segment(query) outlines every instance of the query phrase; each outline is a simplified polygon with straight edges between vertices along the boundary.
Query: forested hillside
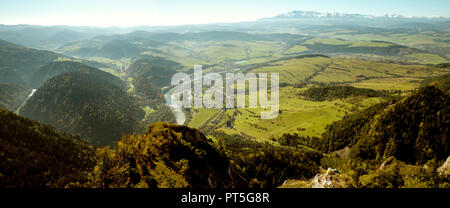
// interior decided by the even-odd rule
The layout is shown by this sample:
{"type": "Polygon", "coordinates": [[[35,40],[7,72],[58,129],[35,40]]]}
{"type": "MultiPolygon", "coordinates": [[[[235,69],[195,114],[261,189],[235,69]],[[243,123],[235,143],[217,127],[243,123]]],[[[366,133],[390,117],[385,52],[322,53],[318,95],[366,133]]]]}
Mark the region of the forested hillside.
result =
{"type": "Polygon", "coordinates": [[[165,86],[170,86],[171,79],[175,72],[183,67],[180,64],[160,57],[147,56],[139,59],[131,64],[131,65],[128,69],[128,76],[134,80],[132,82],[135,88],[136,93],[143,95],[146,99],[155,99],[162,96],[161,95],[160,89],[165,86]]]}
{"type": "Polygon", "coordinates": [[[179,126],[166,123],[156,123],[150,125],[146,133],[142,135],[131,135],[125,137],[115,145],[113,151],[107,148],[99,149],[97,153],[99,158],[94,174],[95,179],[92,185],[98,187],[172,187],[181,188],[185,187],[200,188],[221,188],[242,187],[246,186],[245,181],[239,177],[226,156],[215,149],[211,140],[209,140],[201,133],[197,130],[182,126],[179,126]]]}
{"type": "Polygon", "coordinates": [[[389,91],[378,91],[371,89],[362,88],[358,88],[350,86],[325,86],[323,87],[315,87],[309,88],[301,94],[309,99],[316,101],[321,101],[337,99],[341,99],[353,96],[367,97],[385,97],[389,96],[389,91]]]}
{"type": "MultiPolygon", "coordinates": [[[[359,112],[350,114],[326,127],[325,131],[321,138],[306,138],[295,135],[286,135],[279,139],[280,143],[284,145],[303,145],[318,149],[325,153],[325,157],[321,161],[322,169],[337,168],[340,173],[331,183],[337,186],[344,186],[354,184],[359,187],[376,187],[381,188],[392,187],[448,187],[450,183],[450,178],[445,174],[438,173],[437,168],[442,165],[450,153],[449,127],[450,123],[450,101],[449,94],[441,89],[448,89],[448,75],[439,77],[424,81],[422,87],[403,98],[395,98],[375,105],[359,112]],[[349,177],[353,179],[344,183],[338,177],[349,177]]],[[[291,181],[285,187],[299,186],[304,187],[314,186],[314,181],[305,182],[291,181]]]]}
{"type": "Polygon", "coordinates": [[[12,111],[16,111],[25,100],[31,92],[31,89],[26,88],[20,85],[14,84],[4,84],[0,83],[0,108],[6,109],[12,111]]]}
{"type": "Polygon", "coordinates": [[[73,72],[69,72],[55,77],[45,82],[29,100],[20,112],[20,115],[46,123],[53,125],[59,130],[74,134],[80,135],[84,140],[88,141],[92,144],[101,145],[111,144],[120,139],[123,134],[129,134],[135,131],[140,121],[144,116],[144,112],[136,106],[132,97],[128,96],[125,91],[125,84],[119,79],[108,73],[89,67],[85,67],[73,72]]]}
{"type": "Polygon", "coordinates": [[[246,180],[241,178],[226,156],[215,148],[212,142],[196,129],[164,123],[156,123],[150,126],[145,134],[124,136],[112,149],[108,147],[96,148],[87,144],[76,137],[63,133],[58,132],[51,127],[16,115],[8,111],[0,109],[0,155],[5,159],[0,162],[0,187],[58,187],[125,188],[187,187],[196,188],[217,188],[246,187],[246,180]]]}
{"type": "Polygon", "coordinates": [[[92,170],[95,164],[95,149],[79,139],[68,134],[57,132],[53,127],[46,125],[18,116],[11,112],[0,109],[0,154],[1,158],[0,165],[0,187],[58,187],[62,188],[70,184],[87,182],[87,173],[92,170]]]}
{"type": "Polygon", "coordinates": [[[56,58],[62,56],[52,52],[33,49],[28,48],[10,43],[6,41],[0,40],[0,66],[5,67],[16,69],[18,74],[25,79],[30,79],[34,71],[56,58]]]}
{"type": "MultiPolygon", "coordinates": [[[[76,71],[92,70],[94,68],[86,65],[80,62],[70,61],[57,61],[55,60],[41,67],[34,72],[33,76],[30,81],[30,85],[34,87],[35,88],[39,88],[41,84],[55,76],[69,72],[76,71]]],[[[117,79],[110,75],[110,79],[117,79]]],[[[118,81],[113,81],[117,84],[120,82],[118,81]]],[[[118,84],[120,85],[124,85],[125,84],[118,84]]],[[[103,75],[106,76],[108,75],[103,75]]]]}
{"type": "Polygon", "coordinates": [[[0,83],[13,84],[22,85],[26,85],[26,83],[22,77],[18,74],[17,70],[9,67],[3,67],[5,68],[0,68],[0,83]]]}
{"type": "MultiPolygon", "coordinates": [[[[143,21],[132,19],[141,14],[125,8],[146,7],[128,2],[123,8],[104,10],[117,4],[91,4],[87,7],[65,7],[64,14],[48,12],[40,19],[19,18],[15,21],[31,21],[20,25],[0,22],[0,141],[0,187],[173,188],[427,188],[450,187],[450,38],[450,17],[421,17],[394,15],[378,16],[374,15],[295,11],[253,21],[228,23],[158,26],[130,26],[143,21]],[[209,94],[220,82],[207,83],[206,74],[220,75],[224,84],[211,96],[218,102],[222,94],[226,103],[231,93],[237,93],[233,100],[238,100],[241,87],[245,90],[245,105],[234,108],[181,107],[176,104],[188,95],[177,96],[176,86],[171,83],[174,74],[181,72],[198,81],[194,73],[201,64],[203,77],[201,97],[206,105],[209,94]],[[104,26],[48,26],[29,25],[30,22],[62,22],[104,26]],[[257,76],[257,97],[253,97],[253,82],[247,78],[241,85],[240,72],[247,77],[257,76]],[[264,106],[265,95],[278,106],[264,106]],[[86,8],[94,10],[98,5],[101,12],[93,12],[94,18],[86,12],[86,8]],[[269,110],[275,118],[262,119],[269,110]],[[238,75],[232,85],[229,78],[231,74],[238,75]],[[109,11],[116,18],[104,18],[109,11]],[[130,13],[122,17],[123,11],[130,13]]],[[[195,21],[180,10],[177,17],[152,18],[155,24],[173,21],[195,21]]],[[[4,15],[14,16],[23,13],[14,11],[4,15]]],[[[14,4],[2,4],[5,9],[14,4]]],[[[149,12],[156,17],[162,14],[149,12]]]]}
{"type": "Polygon", "coordinates": [[[324,134],[319,148],[327,152],[335,151],[348,146],[352,147],[352,155],[365,159],[373,159],[382,160],[393,156],[400,160],[413,164],[423,164],[429,160],[433,159],[440,160],[446,159],[450,153],[450,141],[449,137],[450,115],[450,102],[449,95],[432,86],[427,86],[408,96],[396,102],[392,101],[376,105],[360,113],[350,115],[341,120],[330,125],[324,134]]]}

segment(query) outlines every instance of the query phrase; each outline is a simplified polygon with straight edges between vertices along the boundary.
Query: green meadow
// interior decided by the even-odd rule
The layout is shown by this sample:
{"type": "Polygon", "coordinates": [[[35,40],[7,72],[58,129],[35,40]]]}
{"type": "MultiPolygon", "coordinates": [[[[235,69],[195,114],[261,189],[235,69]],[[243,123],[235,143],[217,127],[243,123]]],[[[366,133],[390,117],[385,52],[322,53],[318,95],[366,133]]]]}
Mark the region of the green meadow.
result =
{"type": "Polygon", "coordinates": [[[325,85],[348,85],[353,87],[392,91],[397,90],[403,94],[407,94],[418,87],[423,79],[448,73],[448,70],[430,66],[418,65],[406,65],[356,59],[340,58],[312,57],[308,58],[295,58],[271,62],[266,66],[253,69],[250,72],[259,73],[280,73],[280,83],[288,84],[280,88],[279,96],[280,112],[277,118],[268,120],[260,119],[261,112],[271,110],[259,108],[254,109],[248,108],[228,110],[210,109],[196,109],[191,111],[192,120],[187,125],[202,129],[211,129],[231,135],[238,135],[263,142],[270,142],[286,133],[296,133],[303,136],[321,136],[326,126],[335,121],[342,119],[346,114],[355,112],[369,107],[386,99],[382,97],[353,97],[323,101],[311,101],[300,94],[310,87],[325,85]],[[300,88],[296,88],[295,83],[306,83],[300,88]]]}
{"type": "MultiPolygon", "coordinates": [[[[373,98],[355,97],[324,101],[311,101],[299,94],[311,87],[334,85],[345,85],[376,90],[396,90],[405,95],[418,88],[423,79],[448,73],[448,69],[437,68],[432,65],[449,62],[447,58],[436,52],[422,50],[425,46],[439,48],[449,37],[430,31],[415,34],[374,32],[372,33],[356,32],[350,29],[331,29],[324,31],[309,31],[314,37],[304,37],[287,41],[266,41],[222,40],[210,41],[188,40],[173,40],[164,44],[146,45],[142,42],[132,43],[141,49],[140,56],[149,55],[159,57],[180,63],[183,67],[178,70],[187,72],[191,71],[194,65],[200,64],[204,65],[204,73],[219,71],[237,71],[259,73],[280,73],[280,114],[276,119],[268,120],[259,119],[261,112],[270,110],[261,108],[227,109],[192,109],[187,111],[189,120],[185,124],[211,134],[211,129],[231,135],[236,135],[269,142],[285,133],[296,133],[303,136],[320,136],[324,131],[326,126],[348,114],[383,101],[386,98],[378,97],[373,98]],[[310,54],[324,54],[319,56],[310,54]]],[[[126,74],[122,69],[127,68],[136,58],[120,58],[90,57],[86,59],[109,66],[100,69],[122,78],[126,78],[126,74]]],[[[128,79],[130,95],[134,92],[133,79],[128,79]]],[[[66,51],[78,49],[77,44],[60,49],[66,51]]],[[[154,111],[144,106],[144,111],[148,116],[154,111]]]]}

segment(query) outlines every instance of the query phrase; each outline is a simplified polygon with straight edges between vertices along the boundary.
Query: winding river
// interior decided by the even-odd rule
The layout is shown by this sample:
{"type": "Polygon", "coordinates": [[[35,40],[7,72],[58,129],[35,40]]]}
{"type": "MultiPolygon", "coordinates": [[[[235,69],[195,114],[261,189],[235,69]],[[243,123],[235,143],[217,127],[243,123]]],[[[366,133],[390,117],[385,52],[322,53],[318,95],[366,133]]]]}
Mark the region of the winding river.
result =
{"type": "Polygon", "coordinates": [[[38,89],[32,89],[32,91],[24,101],[15,112],[18,116],[19,114],[19,113],[21,109],[26,103],[34,94],[37,90],[38,89]]]}
{"type": "MultiPolygon", "coordinates": [[[[169,106],[174,114],[176,122],[179,125],[184,125],[186,121],[186,116],[184,111],[183,110],[182,105],[180,100],[178,100],[176,95],[173,95],[173,93],[175,89],[175,87],[172,87],[169,91],[164,94],[165,103],[169,106]]],[[[228,72],[225,70],[221,70],[223,71],[213,72],[214,73],[222,74],[228,72]]],[[[192,81],[191,79],[191,83],[195,81],[197,79],[193,79],[192,81]]],[[[237,71],[239,70],[234,70],[237,71]]]]}
{"type": "Polygon", "coordinates": [[[166,103],[172,110],[174,114],[176,122],[178,125],[182,125],[184,124],[186,120],[186,116],[182,108],[182,106],[179,100],[177,100],[177,96],[173,95],[173,90],[174,92],[175,87],[172,87],[168,92],[164,94],[164,98],[166,103]]]}

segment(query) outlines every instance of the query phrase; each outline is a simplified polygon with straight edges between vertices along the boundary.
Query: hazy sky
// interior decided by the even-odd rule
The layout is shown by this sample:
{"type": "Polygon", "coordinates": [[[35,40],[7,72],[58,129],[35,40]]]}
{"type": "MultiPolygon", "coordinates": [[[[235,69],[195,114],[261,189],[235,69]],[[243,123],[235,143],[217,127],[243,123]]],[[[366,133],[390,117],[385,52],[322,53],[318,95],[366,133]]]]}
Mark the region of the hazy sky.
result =
{"type": "Polygon", "coordinates": [[[407,16],[441,16],[450,17],[450,0],[223,0],[219,1],[211,0],[83,0],[70,1],[65,0],[1,0],[0,5],[0,24],[70,25],[99,26],[124,26],[147,25],[168,25],[197,24],[223,22],[250,21],[265,17],[269,17],[295,10],[326,12],[357,13],[378,15],[391,14],[399,14],[407,16]]]}

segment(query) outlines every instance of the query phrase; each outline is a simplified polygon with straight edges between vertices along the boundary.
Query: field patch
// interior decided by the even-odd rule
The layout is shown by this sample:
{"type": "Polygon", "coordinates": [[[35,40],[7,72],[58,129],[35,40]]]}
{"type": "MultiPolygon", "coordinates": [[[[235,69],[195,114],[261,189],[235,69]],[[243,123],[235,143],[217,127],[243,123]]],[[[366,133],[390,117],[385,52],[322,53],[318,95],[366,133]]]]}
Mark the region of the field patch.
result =
{"type": "Polygon", "coordinates": [[[322,57],[315,57],[311,58],[298,58],[280,61],[276,62],[265,67],[259,68],[252,70],[252,72],[257,73],[280,73],[280,83],[285,83],[292,84],[296,83],[301,82],[313,75],[315,73],[321,70],[326,67],[330,63],[330,59],[322,57]]]}

